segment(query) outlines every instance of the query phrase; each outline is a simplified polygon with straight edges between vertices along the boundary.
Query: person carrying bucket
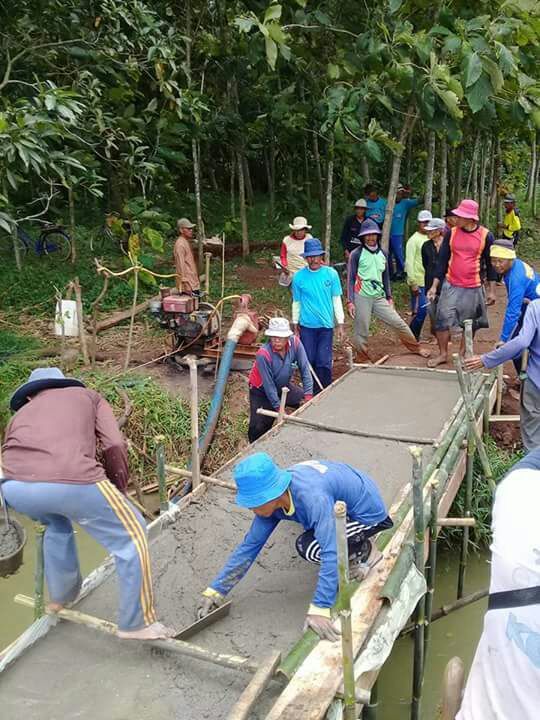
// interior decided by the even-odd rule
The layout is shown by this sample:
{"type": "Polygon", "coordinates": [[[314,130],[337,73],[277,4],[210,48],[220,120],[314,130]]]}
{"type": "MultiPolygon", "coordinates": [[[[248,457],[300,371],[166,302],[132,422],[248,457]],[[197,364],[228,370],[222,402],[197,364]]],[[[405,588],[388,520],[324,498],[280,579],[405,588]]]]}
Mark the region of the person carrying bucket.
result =
{"type": "Polygon", "coordinates": [[[224,598],[245,575],[281,520],[298,522],[305,530],[296,540],[296,552],[306,561],[320,565],[319,577],[314,595],[306,616],[305,629],[311,628],[323,639],[334,641],[340,638],[332,619],[332,608],[337,598],[338,582],[336,531],[334,505],[337,500],[345,500],[347,507],[347,535],[352,579],[362,580],[382,556],[369,538],[393,525],[376,484],[369,476],[347,464],[325,460],[310,460],[296,464],[286,470],[279,468],[267,453],[257,453],[236,464],[233,475],[237,485],[236,503],[240,506],[249,509],[256,515],[244,539],[231,554],[220,572],[203,593],[197,609],[197,617],[202,618],[219,606],[224,598]]]}
{"type": "Polygon", "coordinates": [[[58,368],[39,368],[15,391],[10,401],[11,410],[15,413],[8,426],[2,451],[4,470],[2,488],[7,505],[45,525],[44,546],[45,575],[50,597],[49,611],[58,611],[76,599],[81,587],[81,578],[72,522],[76,522],[113,555],[116,563],[120,593],[118,636],[127,639],[150,640],[171,637],[175,633],[157,621],[153,597],[149,552],[144,519],[126,498],[128,478],[128,462],[126,445],[110,406],[103,397],[77,379],[66,378],[58,368]],[[96,460],[96,446],[99,441],[103,462],[96,460]]]}

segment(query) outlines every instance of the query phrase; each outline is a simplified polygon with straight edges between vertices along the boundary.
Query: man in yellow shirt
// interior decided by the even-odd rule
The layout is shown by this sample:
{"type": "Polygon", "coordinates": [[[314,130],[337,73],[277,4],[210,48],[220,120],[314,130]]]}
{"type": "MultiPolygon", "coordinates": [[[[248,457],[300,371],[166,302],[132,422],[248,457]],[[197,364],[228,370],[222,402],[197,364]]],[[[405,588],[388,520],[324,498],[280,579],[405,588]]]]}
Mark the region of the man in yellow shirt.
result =
{"type": "Polygon", "coordinates": [[[503,222],[498,224],[498,226],[502,231],[504,237],[513,241],[514,247],[517,246],[519,239],[521,228],[521,222],[519,216],[519,211],[516,206],[515,196],[509,194],[504,197],[503,202],[505,213],[503,222]]]}
{"type": "Polygon", "coordinates": [[[405,269],[410,290],[412,319],[409,327],[418,341],[427,312],[427,301],[425,293],[425,284],[424,269],[422,259],[422,246],[428,238],[425,228],[427,224],[432,218],[432,213],[427,210],[423,210],[418,213],[417,219],[418,225],[416,232],[409,239],[406,245],[406,254],[405,269]]]}

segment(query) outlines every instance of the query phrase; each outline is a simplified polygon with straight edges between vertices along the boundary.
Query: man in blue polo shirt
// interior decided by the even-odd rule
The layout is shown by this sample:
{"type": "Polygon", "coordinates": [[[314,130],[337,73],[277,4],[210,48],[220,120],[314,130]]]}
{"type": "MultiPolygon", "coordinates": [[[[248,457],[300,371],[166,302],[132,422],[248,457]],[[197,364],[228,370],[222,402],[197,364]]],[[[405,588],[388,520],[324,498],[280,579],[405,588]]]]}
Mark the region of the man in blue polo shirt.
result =
{"type": "Polygon", "coordinates": [[[409,197],[411,189],[399,184],[396,196],[396,200],[392,218],[390,233],[389,266],[391,276],[391,280],[404,280],[405,261],[404,256],[404,246],[405,226],[408,214],[410,209],[418,205],[418,199],[409,197]]]}
{"type": "Polygon", "coordinates": [[[333,624],[331,611],[337,597],[338,583],[337,550],[334,505],[337,500],[345,501],[347,508],[347,535],[349,550],[351,578],[362,580],[382,556],[369,538],[393,525],[375,482],[367,475],[347,464],[322,460],[310,460],[296,464],[286,470],[279,468],[267,453],[258,453],[246,458],[234,467],[234,476],[237,486],[236,504],[254,511],[255,517],[246,536],[229,557],[225,565],[203,594],[197,610],[198,617],[202,618],[221,604],[224,598],[245,575],[281,520],[295,521],[304,527],[304,531],[296,540],[296,550],[303,559],[320,565],[318,583],[307,614],[305,628],[311,628],[323,639],[334,641],[339,638],[339,631],[333,624]]]}
{"type": "Polygon", "coordinates": [[[343,340],[344,314],[341,297],[342,290],[338,272],[324,264],[324,250],[319,239],[314,238],[306,241],[302,256],[306,259],[308,266],[294,274],[292,284],[292,320],[295,333],[299,333],[309,361],[320,383],[315,381],[314,390],[315,394],[332,383],[333,347],[333,335],[336,323],[338,340],[343,340]]]}
{"type": "Polygon", "coordinates": [[[382,228],[386,212],[387,200],[379,195],[377,188],[372,184],[367,184],[364,189],[364,193],[367,205],[366,218],[371,218],[382,228]]]}

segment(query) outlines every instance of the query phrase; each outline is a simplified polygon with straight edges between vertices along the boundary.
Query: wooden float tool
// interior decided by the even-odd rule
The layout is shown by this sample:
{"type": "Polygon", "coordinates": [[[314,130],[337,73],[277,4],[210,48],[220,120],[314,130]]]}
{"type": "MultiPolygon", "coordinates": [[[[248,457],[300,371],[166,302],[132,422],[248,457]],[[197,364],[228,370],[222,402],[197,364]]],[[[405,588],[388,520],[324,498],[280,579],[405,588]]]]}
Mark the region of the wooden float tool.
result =
{"type": "Polygon", "coordinates": [[[207,627],[213,624],[217,621],[229,615],[232,602],[228,601],[202,618],[186,627],[174,636],[176,640],[186,640],[207,627]]]}
{"type": "MultiPolygon", "coordinates": [[[[236,670],[244,670],[255,673],[259,670],[259,665],[245,657],[213,652],[191,643],[176,639],[170,639],[130,641],[138,645],[142,644],[168,652],[187,656],[199,660],[236,670]]],[[[56,613],[45,609],[46,614],[55,615],[64,620],[96,630],[108,635],[117,636],[117,624],[74,610],[64,608],[56,613]]],[[[33,608],[35,605],[34,598],[19,594],[14,597],[15,603],[33,608]]]]}

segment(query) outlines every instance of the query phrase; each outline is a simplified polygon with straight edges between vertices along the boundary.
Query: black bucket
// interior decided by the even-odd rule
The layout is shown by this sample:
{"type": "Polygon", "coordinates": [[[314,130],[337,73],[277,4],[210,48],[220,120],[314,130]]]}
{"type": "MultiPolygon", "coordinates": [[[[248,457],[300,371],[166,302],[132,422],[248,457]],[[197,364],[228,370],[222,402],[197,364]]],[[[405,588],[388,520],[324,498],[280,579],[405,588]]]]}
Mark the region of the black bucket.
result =
{"type": "MultiPolygon", "coordinates": [[[[27,539],[27,534],[25,528],[16,520],[10,517],[9,526],[16,531],[18,538],[18,543],[16,547],[10,549],[9,554],[2,555],[2,547],[0,543],[0,577],[6,577],[17,572],[22,564],[23,560],[23,552],[27,539]]],[[[0,519],[0,533],[5,526],[0,519]]]]}

